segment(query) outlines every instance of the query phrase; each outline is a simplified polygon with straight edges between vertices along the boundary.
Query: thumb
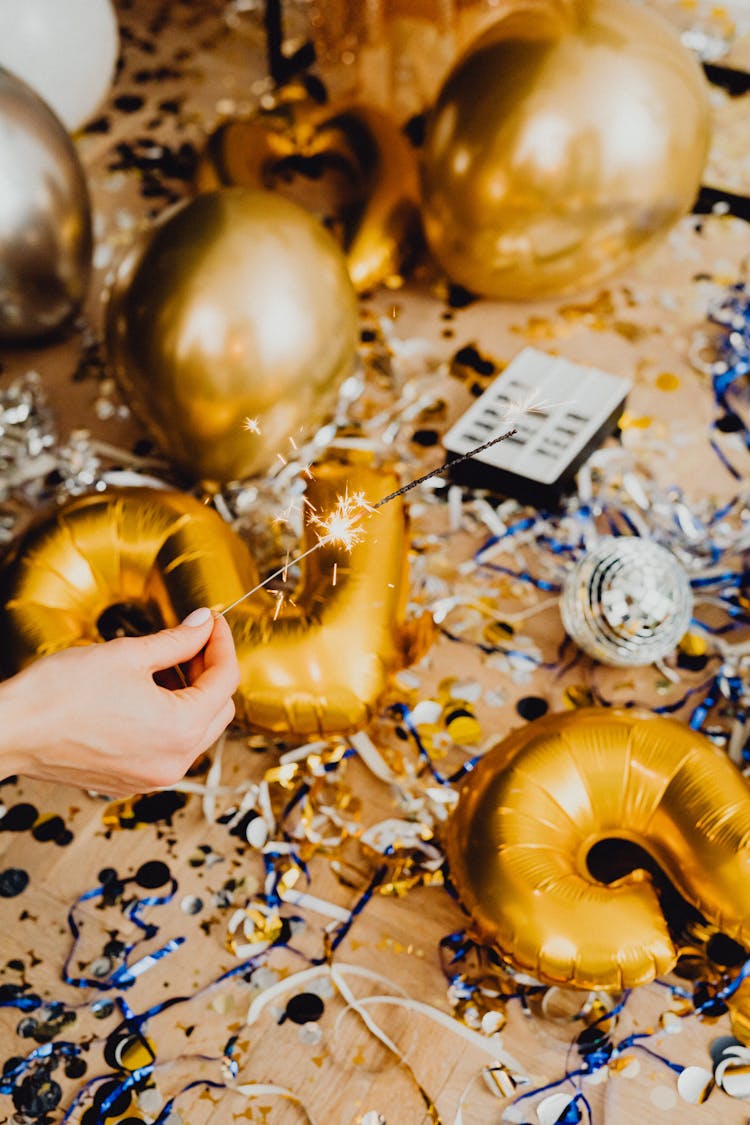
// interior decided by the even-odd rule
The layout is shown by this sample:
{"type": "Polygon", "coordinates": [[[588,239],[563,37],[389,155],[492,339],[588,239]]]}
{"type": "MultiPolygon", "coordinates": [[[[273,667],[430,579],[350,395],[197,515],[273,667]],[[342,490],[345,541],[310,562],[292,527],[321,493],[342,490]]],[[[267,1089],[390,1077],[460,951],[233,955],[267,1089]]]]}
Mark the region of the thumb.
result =
{"type": "Polygon", "coordinates": [[[213,630],[214,620],[211,610],[207,607],[201,607],[188,615],[180,625],[140,638],[140,642],[143,646],[142,653],[149,670],[153,672],[164,669],[191,659],[205,646],[213,630]]]}

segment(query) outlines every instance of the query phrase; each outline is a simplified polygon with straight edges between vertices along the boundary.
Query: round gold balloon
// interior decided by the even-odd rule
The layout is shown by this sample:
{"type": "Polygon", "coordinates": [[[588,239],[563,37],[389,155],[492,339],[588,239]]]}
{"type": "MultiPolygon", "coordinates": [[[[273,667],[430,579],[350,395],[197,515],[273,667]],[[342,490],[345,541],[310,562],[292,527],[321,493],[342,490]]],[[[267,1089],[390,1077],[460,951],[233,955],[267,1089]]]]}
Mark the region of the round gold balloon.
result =
{"type": "Polygon", "coordinates": [[[358,336],[356,299],[342,252],[327,231],[302,208],[272,193],[235,187],[202,194],[168,214],[121,262],[109,296],[106,333],[109,358],[133,408],[161,446],[187,476],[210,483],[243,479],[265,470],[295,440],[298,444],[328,416],[340,384],[353,368],[358,336]]]}
{"type": "Polygon", "coordinates": [[[698,63],[660,16],[626,0],[582,0],[559,6],[528,3],[515,6],[475,42],[445,81],[429,119],[423,162],[423,217],[427,239],[436,259],[451,278],[478,294],[507,299],[534,299],[580,290],[619,270],[637,252],[689,210],[697,194],[709,144],[708,88],[698,63]]]}
{"type": "Polygon", "coordinates": [[[289,194],[323,221],[342,245],[353,284],[359,292],[371,288],[398,270],[415,244],[419,229],[419,176],[414,151],[395,123],[384,112],[361,105],[333,108],[310,101],[296,86],[285,89],[277,105],[250,119],[224,122],[209,139],[198,168],[195,182],[198,190],[210,190],[227,184],[270,189],[289,194]]]}
{"type": "MultiPolygon", "coordinates": [[[[222,610],[259,583],[257,569],[245,542],[212,510],[193,497],[177,492],[132,488],[72,500],[53,517],[32,529],[19,545],[0,582],[0,654],[4,675],[12,674],[40,656],[75,645],[98,642],[122,632],[146,632],[178,622],[199,604],[222,610]]],[[[393,671],[409,662],[424,644],[426,623],[405,624],[408,583],[406,520],[404,506],[398,499],[365,519],[363,539],[350,550],[328,544],[304,560],[299,583],[280,607],[277,597],[263,588],[228,612],[242,675],[236,699],[238,719],[254,728],[288,734],[319,735],[350,731],[367,722],[393,671]]],[[[307,496],[321,516],[333,509],[340,494],[362,491],[372,503],[398,485],[392,473],[339,461],[317,466],[307,496]]],[[[310,528],[300,548],[302,552],[319,540],[310,528]]]]}
{"type": "Polygon", "coordinates": [[[722,931],[744,945],[750,944],[750,787],[726,755],[702,735],[675,721],[645,713],[592,708],[543,718],[510,735],[486,754],[465,781],[455,811],[446,829],[446,846],[451,878],[479,939],[496,947],[511,965],[545,982],[591,989],[618,990],[647,982],[671,969],[678,955],[649,873],[639,868],[607,884],[591,876],[591,850],[606,840],[638,845],[656,862],[682,896],[722,931]]]}

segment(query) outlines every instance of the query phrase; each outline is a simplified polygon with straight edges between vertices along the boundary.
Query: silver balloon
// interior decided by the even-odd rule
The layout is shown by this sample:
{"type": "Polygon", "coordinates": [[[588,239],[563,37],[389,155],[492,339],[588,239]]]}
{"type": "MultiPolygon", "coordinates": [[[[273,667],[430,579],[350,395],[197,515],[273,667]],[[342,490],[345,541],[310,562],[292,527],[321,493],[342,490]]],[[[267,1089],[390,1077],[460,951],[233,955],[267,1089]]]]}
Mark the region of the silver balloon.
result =
{"type": "Polygon", "coordinates": [[[7,342],[37,339],[60,327],[79,307],[87,291],[91,259],[92,237],[89,201],[85,176],[69,134],[44,101],[25,83],[0,67],[0,339],[7,342]]]}

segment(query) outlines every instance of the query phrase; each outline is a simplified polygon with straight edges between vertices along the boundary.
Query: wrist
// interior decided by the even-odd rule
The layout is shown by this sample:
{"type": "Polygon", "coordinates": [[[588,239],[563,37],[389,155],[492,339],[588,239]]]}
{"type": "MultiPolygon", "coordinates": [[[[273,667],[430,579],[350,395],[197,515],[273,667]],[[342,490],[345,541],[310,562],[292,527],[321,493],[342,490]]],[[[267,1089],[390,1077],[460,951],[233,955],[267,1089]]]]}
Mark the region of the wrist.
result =
{"type": "Polygon", "coordinates": [[[6,777],[27,772],[31,761],[30,731],[29,727],[35,710],[25,696],[26,677],[22,673],[6,681],[0,682],[0,777],[6,777]]]}

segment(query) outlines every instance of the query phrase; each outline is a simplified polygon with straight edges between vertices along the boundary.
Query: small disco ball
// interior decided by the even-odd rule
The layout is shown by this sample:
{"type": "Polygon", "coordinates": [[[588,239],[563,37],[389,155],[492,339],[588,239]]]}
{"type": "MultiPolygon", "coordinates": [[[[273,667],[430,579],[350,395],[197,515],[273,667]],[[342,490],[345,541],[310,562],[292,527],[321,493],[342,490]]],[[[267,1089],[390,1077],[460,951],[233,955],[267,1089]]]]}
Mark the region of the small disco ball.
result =
{"type": "Polygon", "coordinates": [[[671,552],[649,540],[636,537],[605,537],[577,563],[564,580],[560,606],[563,623],[567,633],[582,650],[602,663],[611,666],[647,665],[670,654],[688,629],[693,609],[692,590],[685,570],[671,552]]]}

